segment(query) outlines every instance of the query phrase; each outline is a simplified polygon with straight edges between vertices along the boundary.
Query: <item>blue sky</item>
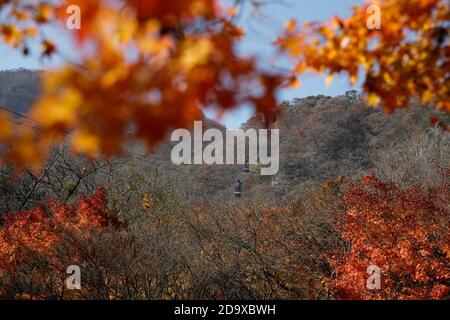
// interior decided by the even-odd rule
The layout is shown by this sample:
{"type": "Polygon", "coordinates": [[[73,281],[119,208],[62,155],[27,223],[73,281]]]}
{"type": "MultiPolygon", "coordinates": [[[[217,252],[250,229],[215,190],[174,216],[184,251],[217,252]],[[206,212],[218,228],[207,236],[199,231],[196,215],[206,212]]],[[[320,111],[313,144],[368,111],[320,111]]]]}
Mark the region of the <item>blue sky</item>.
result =
{"type": "MultiPolygon", "coordinates": [[[[275,52],[272,43],[281,32],[285,21],[289,19],[295,19],[300,24],[306,21],[324,21],[336,15],[346,16],[350,14],[352,6],[363,2],[363,0],[275,0],[271,1],[263,1],[264,5],[260,12],[256,13],[247,5],[239,18],[239,23],[247,32],[239,48],[239,52],[243,55],[256,55],[264,68],[289,67],[288,61],[278,61],[274,64],[273,59],[275,52]]],[[[303,85],[296,89],[286,89],[281,91],[279,95],[279,101],[319,94],[334,96],[341,94],[350,89],[347,77],[337,77],[330,86],[325,86],[324,79],[317,76],[307,75],[301,79],[303,85]]],[[[63,64],[64,60],[56,57],[52,60],[39,58],[36,52],[28,57],[23,57],[19,52],[0,43],[0,70],[19,68],[19,67],[36,69],[51,68],[63,64]]],[[[220,121],[229,128],[236,128],[250,117],[254,111],[249,107],[244,106],[225,115],[220,121]]],[[[77,50],[72,47],[66,30],[50,29],[46,31],[49,38],[56,39],[60,50],[69,58],[77,50]]],[[[208,111],[207,116],[214,117],[214,111],[208,111]]]]}

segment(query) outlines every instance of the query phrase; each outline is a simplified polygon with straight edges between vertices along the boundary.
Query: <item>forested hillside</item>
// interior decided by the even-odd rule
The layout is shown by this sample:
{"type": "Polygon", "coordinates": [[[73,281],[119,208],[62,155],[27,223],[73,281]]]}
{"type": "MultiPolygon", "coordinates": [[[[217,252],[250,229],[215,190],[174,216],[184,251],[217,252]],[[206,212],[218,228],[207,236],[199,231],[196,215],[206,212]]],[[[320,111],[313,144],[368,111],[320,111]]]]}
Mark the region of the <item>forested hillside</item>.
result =
{"type": "MultiPolygon", "coordinates": [[[[450,154],[450,134],[429,122],[433,116],[443,123],[449,120],[442,113],[421,107],[411,100],[412,107],[389,115],[365,105],[355,91],[336,97],[320,96],[297,99],[283,104],[283,112],[270,126],[280,130],[280,172],[274,176],[261,176],[256,164],[246,174],[241,165],[173,165],[170,159],[172,143],[165,142],[148,155],[140,144],[128,145],[126,155],[92,161],[81,155],[75,155],[64,145],[56,146],[41,169],[16,171],[4,164],[0,174],[0,211],[4,217],[0,235],[0,297],[16,298],[32,296],[42,298],[56,297],[93,299],[218,298],[238,299],[307,298],[441,298],[447,294],[448,242],[448,166],[450,154]],[[416,289],[418,279],[403,278],[399,288],[379,297],[351,285],[333,271],[358,269],[365,275],[358,263],[365,265],[367,259],[358,260],[360,247],[348,252],[348,242],[354,240],[345,232],[347,209],[368,210],[362,192],[370,192],[370,206],[413,217],[418,207],[425,215],[419,217],[421,225],[433,225],[431,229],[417,229],[432,240],[426,250],[429,258],[413,257],[432,277],[420,280],[421,290],[416,289]],[[84,287],[82,291],[61,293],[62,283],[57,279],[67,265],[74,264],[73,257],[84,267],[84,287]],[[236,179],[243,180],[243,195],[239,199],[232,196],[236,179]],[[77,248],[71,244],[71,237],[79,240],[77,248]],[[110,277],[107,282],[98,277],[110,277]],[[46,269],[51,262],[53,270],[46,269]]],[[[39,93],[39,73],[23,70],[0,73],[0,101],[3,106],[19,113],[26,112],[39,93]]],[[[404,246],[403,240],[418,244],[421,238],[390,238],[381,230],[366,242],[377,247],[377,237],[384,237],[387,247],[404,246]]],[[[384,223],[400,234],[408,227],[405,220],[398,221],[395,215],[382,216],[384,223]]],[[[242,128],[261,128],[263,124],[261,117],[253,117],[242,128]]],[[[356,231],[373,222],[373,217],[364,214],[366,221],[351,222],[356,231]]],[[[224,127],[206,118],[203,128],[216,127],[223,131],[224,127]]],[[[403,276],[391,270],[385,275],[391,279],[403,276]]]]}
{"type": "MultiPolygon", "coordinates": [[[[280,130],[280,172],[275,176],[260,176],[258,166],[251,166],[250,173],[245,174],[241,165],[191,165],[175,166],[169,158],[174,143],[162,143],[154,152],[147,154],[142,146],[128,146],[130,156],[115,160],[146,173],[158,169],[165,178],[180,180],[182,189],[198,200],[205,201],[227,197],[232,194],[234,182],[238,179],[243,180],[245,189],[245,199],[258,195],[278,200],[301,193],[326,181],[341,176],[355,178],[374,172],[383,178],[389,179],[406,186],[417,184],[427,185],[437,182],[440,174],[447,166],[450,152],[449,135],[438,127],[430,125],[430,118],[436,117],[442,122],[449,123],[448,115],[423,108],[413,101],[413,108],[398,111],[394,114],[388,116],[381,111],[367,106],[361,101],[356,90],[337,97],[320,96],[297,99],[283,104],[283,113],[270,126],[280,130]],[[432,167],[424,166],[428,163],[433,163],[432,167]]],[[[11,110],[25,114],[39,95],[39,72],[21,69],[1,72],[0,77],[2,83],[0,97],[1,104],[11,110]]],[[[265,127],[261,117],[255,117],[242,125],[243,129],[265,127]]],[[[203,130],[214,127],[224,132],[225,128],[212,120],[204,118],[203,130]]],[[[116,169],[124,169],[124,165],[116,169]]]]}

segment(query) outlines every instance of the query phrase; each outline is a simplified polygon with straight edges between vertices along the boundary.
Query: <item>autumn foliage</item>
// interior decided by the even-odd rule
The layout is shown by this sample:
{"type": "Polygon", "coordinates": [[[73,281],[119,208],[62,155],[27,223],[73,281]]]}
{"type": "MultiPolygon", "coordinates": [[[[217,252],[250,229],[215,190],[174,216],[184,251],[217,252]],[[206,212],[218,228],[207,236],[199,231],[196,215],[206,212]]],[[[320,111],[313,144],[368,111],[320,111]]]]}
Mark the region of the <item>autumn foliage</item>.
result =
{"type": "Polygon", "coordinates": [[[443,187],[425,191],[415,188],[403,190],[392,183],[382,182],[370,175],[354,185],[342,177],[328,181],[319,188],[283,206],[264,204],[260,201],[246,203],[200,204],[182,209],[169,193],[146,192],[135,199],[142,204],[125,213],[126,226],[109,210],[104,190],[80,199],[76,205],[51,203],[47,208],[41,207],[4,215],[0,229],[0,298],[21,299],[293,299],[446,299],[449,293],[449,213],[443,204],[448,203],[448,195],[443,187]],[[82,269],[82,290],[65,290],[66,268],[74,263],[82,269]],[[381,269],[381,288],[373,291],[367,288],[367,266],[376,265],[381,269]]]}
{"type": "Polygon", "coordinates": [[[308,71],[328,75],[328,82],[336,75],[346,73],[354,85],[360,79],[369,103],[375,106],[380,103],[388,111],[408,107],[410,98],[418,96],[424,104],[436,103],[437,107],[450,112],[450,91],[448,74],[450,70],[450,53],[448,24],[450,19],[450,3],[445,0],[381,0],[379,1],[368,1],[363,5],[354,6],[352,15],[348,18],[335,17],[326,23],[306,23],[298,28],[294,20],[287,24],[285,33],[277,42],[281,50],[288,53],[295,65],[292,71],[294,77],[308,71]],[[380,28],[369,28],[370,20],[374,18],[374,12],[379,12],[380,28]],[[377,11],[372,8],[375,3],[377,11]]]}
{"type": "Polygon", "coordinates": [[[125,227],[108,209],[106,197],[104,190],[98,190],[96,194],[81,198],[77,205],[59,204],[51,201],[47,209],[42,206],[23,212],[12,212],[1,216],[0,239],[0,296],[12,298],[50,298],[48,294],[39,295],[46,290],[34,292],[38,288],[48,285],[52,287],[56,286],[61,298],[63,297],[64,287],[63,279],[64,279],[68,261],[78,262],[83,253],[81,245],[82,239],[89,240],[92,236],[93,232],[115,228],[115,229],[125,227]],[[20,282],[21,277],[30,277],[30,288],[22,288],[16,284],[20,282]],[[59,251],[64,247],[64,255],[59,251]],[[63,258],[69,256],[69,260],[63,258]],[[10,294],[11,289],[14,294],[10,294]]]}
{"type": "MultiPolygon", "coordinates": [[[[95,156],[101,153],[108,155],[120,153],[124,143],[136,140],[145,141],[150,148],[161,141],[171,129],[192,126],[194,121],[202,118],[202,109],[213,106],[225,111],[246,103],[253,105],[257,111],[269,117],[277,111],[275,92],[281,80],[279,76],[257,69],[255,58],[244,58],[237,55],[236,46],[243,33],[231,20],[232,15],[215,0],[175,1],[124,1],[122,9],[107,0],[63,1],[56,7],[46,5],[24,6],[15,1],[1,2],[0,10],[19,12],[38,34],[39,25],[52,21],[64,24],[67,18],[64,10],[70,5],[78,5],[82,13],[82,29],[74,31],[74,39],[78,52],[75,63],[44,75],[43,94],[31,112],[31,117],[39,122],[34,131],[29,130],[18,135],[11,131],[0,132],[0,138],[12,145],[10,158],[22,164],[42,158],[50,144],[63,138],[70,132],[75,151],[95,156]]],[[[10,44],[16,47],[25,46],[26,38],[32,35],[11,25],[3,25],[3,38],[10,44]]],[[[45,55],[58,54],[57,44],[46,38],[43,42],[45,55]]],[[[2,114],[0,121],[5,122],[2,114]]]]}
{"type": "MultiPolygon", "coordinates": [[[[309,191],[275,205],[263,196],[237,202],[214,194],[215,203],[196,203],[196,186],[189,184],[190,194],[184,198],[164,189],[155,177],[156,186],[149,187],[150,176],[128,175],[127,170],[148,170],[135,163],[121,167],[125,177],[115,177],[111,168],[108,177],[97,181],[94,173],[107,165],[73,167],[61,153],[56,156],[63,163],[53,168],[64,177],[48,174],[55,161],[45,169],[45,164],[55,144],[69,142],[72,151],[89,159],[102,155],[109,160],[137,141],[153,149],[175,128],[190,128],[208,107],[216,107],[220,114],[248,104],[265,117],[266,126],[280,111],[276,97],[281,88],[299,85],[301,77],[309,72],[325,75],[329,84],[337,74],[347,74],[351,84],[361,83],[364,97],[370,105],[383,107],[388,112],[407,107],[413,97],[422,104],[450,112],[450,3],[446,0],[383,0],[373,1],[381,10],[381,29],[368,28],[369,2],[354,7],[350,18],[335,17],[324,23],[308,22],[299,27],[294,20],[287,22],[285,31],[274,43],[280,56],[288,55],[294,66],[285,74],[262,68],[255,57],[243,57],[236,48],[246,32],[233,19],[239,8],[223,6],[220,0],[92,0],[34,1],[0,0],[0,15],[8,18],[0,22],[0,40],[26,55],[30,54],[30,42],[40,42],[40,56],[45,59],[64,54],[57,43],[45,35],[44,29],[54,26],[65,28],[68,7],[75,4],[81,9],[82,29],[70,31],[72,43],[77,51],[72,60],[60,68],[42,73],[42,94],[27,115],[16,115],[27,119],[16,127],[17,119],[0,109],[0,161],[18,166],[30,175],[33,186],[27,191],[20,209],[29,202],[29,198],[39,184],[47,184],[68,203],[51,201],[26,211],[0,213],[0,298],[17,299],[325,299],[442,299],[450,297],[450,256],[448,186],[403,189],[393,183],[381,182],[372,175],[349,187],[342,176],[317,188],[322,178],[301,187],[309,191]],[[67,265],[78,264],[83,268],[83,290],[67,293],[64,284],[67,265]],[[382,274],[381,290],[368,290],[366,269],[372,265],[379,266],[382,274]],[[107,192],[117,210],[111,210],[104,188],[72,204],[72,195],[93,190],[107,180],[110,184],[107,192]],[[45,171],[41,177],[27,169],[33,165],[45,171]],[[77,189],[89,175],[88,189],[77,189]]],[[[335,122],[328,145],[319,145],[314,137],[323,134],[319,127],[309,137],[317,149],[289,152],[299,162],[287,161],[298,174],[286,174],[285,181],[301,180],[302,172],[310,170],[316,177],[319,160],[338,156],[345,149],[370,149],[371,137],[377,133],[368,126],[361,135],[353,126],[362,125],[359,115],[335,122]],[[309,162],[304,154],[318,152],[325,157],[309,162]]],[[[307,112],[303,116],[312,127],[314,118],[329,117],[326,113],[307,112]]],[[[356,151],[362,169],[372,165],[372,159],[365,159],[356,151]]],[[[278,182],[260,181],[272,194],[278,182]]],[[[434,117],[432,124],[448,130],[447,124],[434,117]]],[[[330,106],[329,99],[323,97],[320,108],[330,106]]],[[[353,163],[349,163],[353,175],[361,174],[353,163]]],[[[299,137],[292,137],[295,144],[304,138],[300,127],[299,137]]],[[[249,172],[244,183],[257,181],[249,172]]],[[[401,174],[413,173],[416,167],[410,167],[401,174]]],[[[436,173],[445,171],[437,161],[436,173]]],[[[356,91],[348,95],[359,101],[356,91]]],[[[421,161],[435,160],[430,156],[421,161]]]]}
{"type": "Polygon", "coordinates": [[[350,188],[345,197],[347,212],[342,224],[343,239],[348,242],[348,249],[333,255],[332,263],[336,279],[330,282],[338,299],[441,299],[447,297],[450,291],[450,246],[448,208],[444,207],[448,200],[448,192],[445,187],[428,192],[414,188],[402,190],[392,183],[384,183],[371,176],[350,188]],[[369,275],[366,271],[371,264],[381,268],[381,290],[370,290],[365,286],[369,275]]]}

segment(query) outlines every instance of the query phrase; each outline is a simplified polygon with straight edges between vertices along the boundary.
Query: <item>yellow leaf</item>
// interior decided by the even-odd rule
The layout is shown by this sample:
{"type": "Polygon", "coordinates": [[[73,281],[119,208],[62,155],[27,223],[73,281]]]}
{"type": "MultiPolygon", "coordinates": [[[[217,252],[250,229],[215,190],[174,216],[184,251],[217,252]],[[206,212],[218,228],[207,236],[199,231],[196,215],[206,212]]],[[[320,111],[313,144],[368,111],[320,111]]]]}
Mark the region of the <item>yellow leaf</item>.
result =
{"type": "Polygon", "coordinates": [[[127,16],[121,18],[121,23],[119,24],[117,34],[120,42],[123,43],[128,43],[133,37],[138,27],[138,25],[135,19],[131,19],[131,18],[127,16]]]}
{"type": "Polygon", "coordinates": [[[41,24],[46,23],[51,20],[54,16],[54,11],[53,7],[49,4],[43,3],[45,4],[41,4],[38,12],[34,17],[34,19],[36,22],[41,24]]]}
{"type": "Polygon", "coordinates": [[[19,10],[16,8],[14,8],[11,10],[11,14],[17,18],[17,20],[21,21],[25,21],[29,19],[30,17],[29,13],[26,11],[19,10]]]}
{"type": "Polygon", "coordinates": [[[73,146],[76,152],[83,153],[84,153],[92,157],[94,157],[99,154],[100,146],[100,142],[99,137],[93,134],[86,132],[77,132],[73,137],[73,146]]]}
{"type": "Polygon", "coordinates": [[[326,86],[330,86],[333,81],[334,77],[334,76],[335,75],[331,74],[327,76],[325,80],[325,82],[326,86]]]}
{"type": "Polygon", "coordinates": [[[120,65],[107,71],[101,78],[101,86],[104,88],[108,88],[115,84],[118,81],[127,77],[128,75],[128,69],[123,66],[124,65],[120,65]]]}
{"type": "Polygon", "coordinates": [[[326,56],[328,60],[333,60],[336,56],[337,58],[337,54],[336,50],[332,49],[328,51],[326,55],[326,56]]]}
{"type": "Polygon", "coordinates": [[[10,24],[3,24],[5,25],[0,25],[0,33],[3,37],[4,41],[8,44],[12,46],[17,46],[19,43],[21,39],[21,33],[19,29],[15,26],[10,24]]]}
{"type": "Polygon", "coordinates": [[[180,59],[181,66],[187,70],[191,70],[193,68],[198,65],[206,63],[213,49],[213,45],[209,39],[202,38],[197,40],[188,40],[185,44],[184,51],[180,59]]]}
{"type": "Polygon", "coordinates": [[[236,6],[233,6],[229,8],[228,7],[227,14],[232,17],[236,16],[238,11],[236,6]]]}
{"type": "Polygon", "coordinates": [[[389,85],[391,85],[393,83],[393,79],[391,77],[389,73],[385,72],[383,74],[383,78],[385,82],[389,85]]]}
{"type": "Polygon", "coordinates": [[[296,64],[296,65],[293,71],[293,72],[297,74],[302,73],[304,73],[307,69],[307,67],[305,63],[300,63],[296,64]]]}
{"type": "Polygon", "coordinates": [[[368,104],[372,106],[376,106],[378,105],[380,100],[379,96],[373,93],[370,93],[368,96],[367,100],[368,104]]]}
{"type": "Polygon", "coordinates": [[[301,81],[296,77],[293,77],[289,79],[289,80],[284,87],[286,88],[290,88],[294,89],[299,87],[301,85],[301,81]]]}
{"type": "Polygon", "coordinates": [[[424,104],[432,102],[435,98],[435,96],[434,92],[430,91],[431,90],[427,90],[423,92],[422,97],[422,101],[424,104]]]}
{"type": "Polygon", "coordinates": [[[285,27],[286,32],[289,32],[290,33],[295,31],[297,27],[297,24],[295,20],[292,19],[286,22],[284,27],[285,27]]]}
{"type": "Polygon", "coordinates": [[[22,32],[24,36],[31,37],[36,37],[39,33],[39,31],[35,28],[31,27],[29,28],[23,29],[22,32]]]}
{"type": "Polygon", "coordinates": [[[12,130],[12,125],[10,121],[9,116],[5,113],[0,111],[0,141],[3,141],[9,138],[11,134],[12,130]]]}
{"type": "Polygon", "coordinates": [[[78,91],[71,89],[67,89],[58,96],[52,98],[48,97],[38,102],[32,114],[33,118],[39,119],[44,127],[57,127],[69,125],[75,120],[76,109],[81,105],[82,99],[78,91]]]}

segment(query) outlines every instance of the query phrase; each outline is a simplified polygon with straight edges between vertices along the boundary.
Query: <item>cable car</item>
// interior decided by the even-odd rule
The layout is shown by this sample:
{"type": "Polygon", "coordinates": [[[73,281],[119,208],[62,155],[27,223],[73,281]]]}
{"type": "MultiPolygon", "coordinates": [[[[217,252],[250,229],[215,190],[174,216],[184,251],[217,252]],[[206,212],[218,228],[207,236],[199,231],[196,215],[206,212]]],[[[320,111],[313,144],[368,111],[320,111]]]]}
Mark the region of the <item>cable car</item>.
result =
{"type": "Polygon", "coordinates": [[[249,160],[246,160],[244,166],[244,172],[246,173],[250,172],[250,169],[249,160]]]}
{"type": "Polygon", "coordinates": [[[239,180],[237,180],[237,186],[236,184],[234,194],[236,197],[240,197],[242,194],[242,182],[239,180]]]}

